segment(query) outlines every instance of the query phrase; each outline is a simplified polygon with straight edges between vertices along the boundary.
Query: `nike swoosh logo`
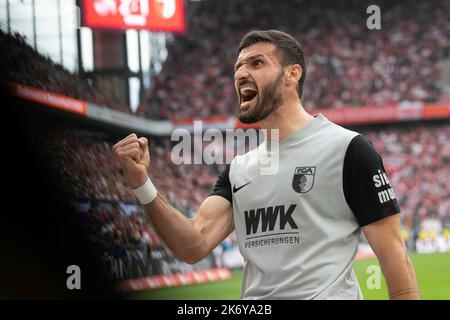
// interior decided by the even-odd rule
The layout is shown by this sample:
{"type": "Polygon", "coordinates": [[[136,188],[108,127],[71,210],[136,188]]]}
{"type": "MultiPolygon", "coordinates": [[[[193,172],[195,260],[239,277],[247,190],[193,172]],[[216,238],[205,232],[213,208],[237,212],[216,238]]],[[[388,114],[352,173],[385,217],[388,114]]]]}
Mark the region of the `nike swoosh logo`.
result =
{"type": "Polygon", "coordinates": [[[233,185],[233,193],[235,193],[252,182],[252,181],[249,182],[237,188],[235,187],[237,186],[233,185]]]}

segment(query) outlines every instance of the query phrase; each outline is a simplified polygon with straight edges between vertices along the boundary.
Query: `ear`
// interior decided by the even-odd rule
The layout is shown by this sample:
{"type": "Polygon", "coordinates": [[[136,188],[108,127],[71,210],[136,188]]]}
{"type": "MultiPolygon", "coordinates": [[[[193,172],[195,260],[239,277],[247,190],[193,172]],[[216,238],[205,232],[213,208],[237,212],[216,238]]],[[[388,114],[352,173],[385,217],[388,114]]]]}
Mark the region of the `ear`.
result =
{"type": "Polygon", "coordinates": [[[302,69],[300,65],[298,64],[293,64],[295,65],[290,65],[286,70],[286,82],[288,85],[289,86],[296,86],[300,79],[302,75],[302,69]]]}

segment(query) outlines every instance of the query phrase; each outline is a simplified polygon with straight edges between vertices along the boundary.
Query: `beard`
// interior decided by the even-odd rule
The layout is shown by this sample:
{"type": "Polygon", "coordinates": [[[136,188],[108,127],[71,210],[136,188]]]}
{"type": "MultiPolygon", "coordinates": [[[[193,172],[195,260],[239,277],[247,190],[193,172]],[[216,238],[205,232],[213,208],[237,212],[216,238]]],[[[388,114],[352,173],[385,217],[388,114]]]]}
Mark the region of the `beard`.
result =
{"type": "MultiPolygon", "coordinates": [[[[241,122],[245,124],[249,124],[256,123],[266,118],[267,116],[280,107],[281,107],[284,101],[282,91],[282,81],[284,74],[284,70],[281,70],[279,76],[272,82],[266,85],[264,92],[260,100],[260,94],[257,95],[257,100],[255,105],[252,109],[248,108],[248,109],[244,111],[240,109],[238,111],[238,117],[241,122]]],[[[240,105],[240,99],[237,104],[240,105]]]]}

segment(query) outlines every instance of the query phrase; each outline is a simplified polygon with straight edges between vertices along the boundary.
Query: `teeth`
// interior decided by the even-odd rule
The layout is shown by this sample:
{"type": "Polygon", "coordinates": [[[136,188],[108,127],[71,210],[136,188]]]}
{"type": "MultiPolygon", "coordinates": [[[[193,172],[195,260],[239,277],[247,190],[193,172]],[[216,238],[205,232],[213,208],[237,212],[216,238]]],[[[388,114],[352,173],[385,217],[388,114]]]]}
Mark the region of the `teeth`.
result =
{"type": "Polygon", "coordinates": [[[248,90],[252,91],[256,91],[255,89],[249,86],[244,86],[246,87],[241,87],[240,90],[241,93],[243,93],[248,90]]]}

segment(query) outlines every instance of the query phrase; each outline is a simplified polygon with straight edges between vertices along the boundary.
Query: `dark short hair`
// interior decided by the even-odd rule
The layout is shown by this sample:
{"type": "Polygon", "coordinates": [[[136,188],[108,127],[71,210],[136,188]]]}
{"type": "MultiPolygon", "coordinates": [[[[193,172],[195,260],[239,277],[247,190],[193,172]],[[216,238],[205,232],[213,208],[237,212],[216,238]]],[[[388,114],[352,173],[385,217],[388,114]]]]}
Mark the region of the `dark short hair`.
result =
{"type": "Polygon", "coordinates": [[[300,99],[302,97],[303,87],[306,76],[306,69],[304,55],[299,43],[290,35],[281,31],[275,30],[259,30],[257,31],[252,31],[246,34],[242,39],[239,46],[239,53],[245,48],[260,42],[266,42],[275,45],[282,54],[280,61],[282,67],[293,64],[299,64],[302,69],[302,74],[297,87],[297,91],[300,99]]]}

